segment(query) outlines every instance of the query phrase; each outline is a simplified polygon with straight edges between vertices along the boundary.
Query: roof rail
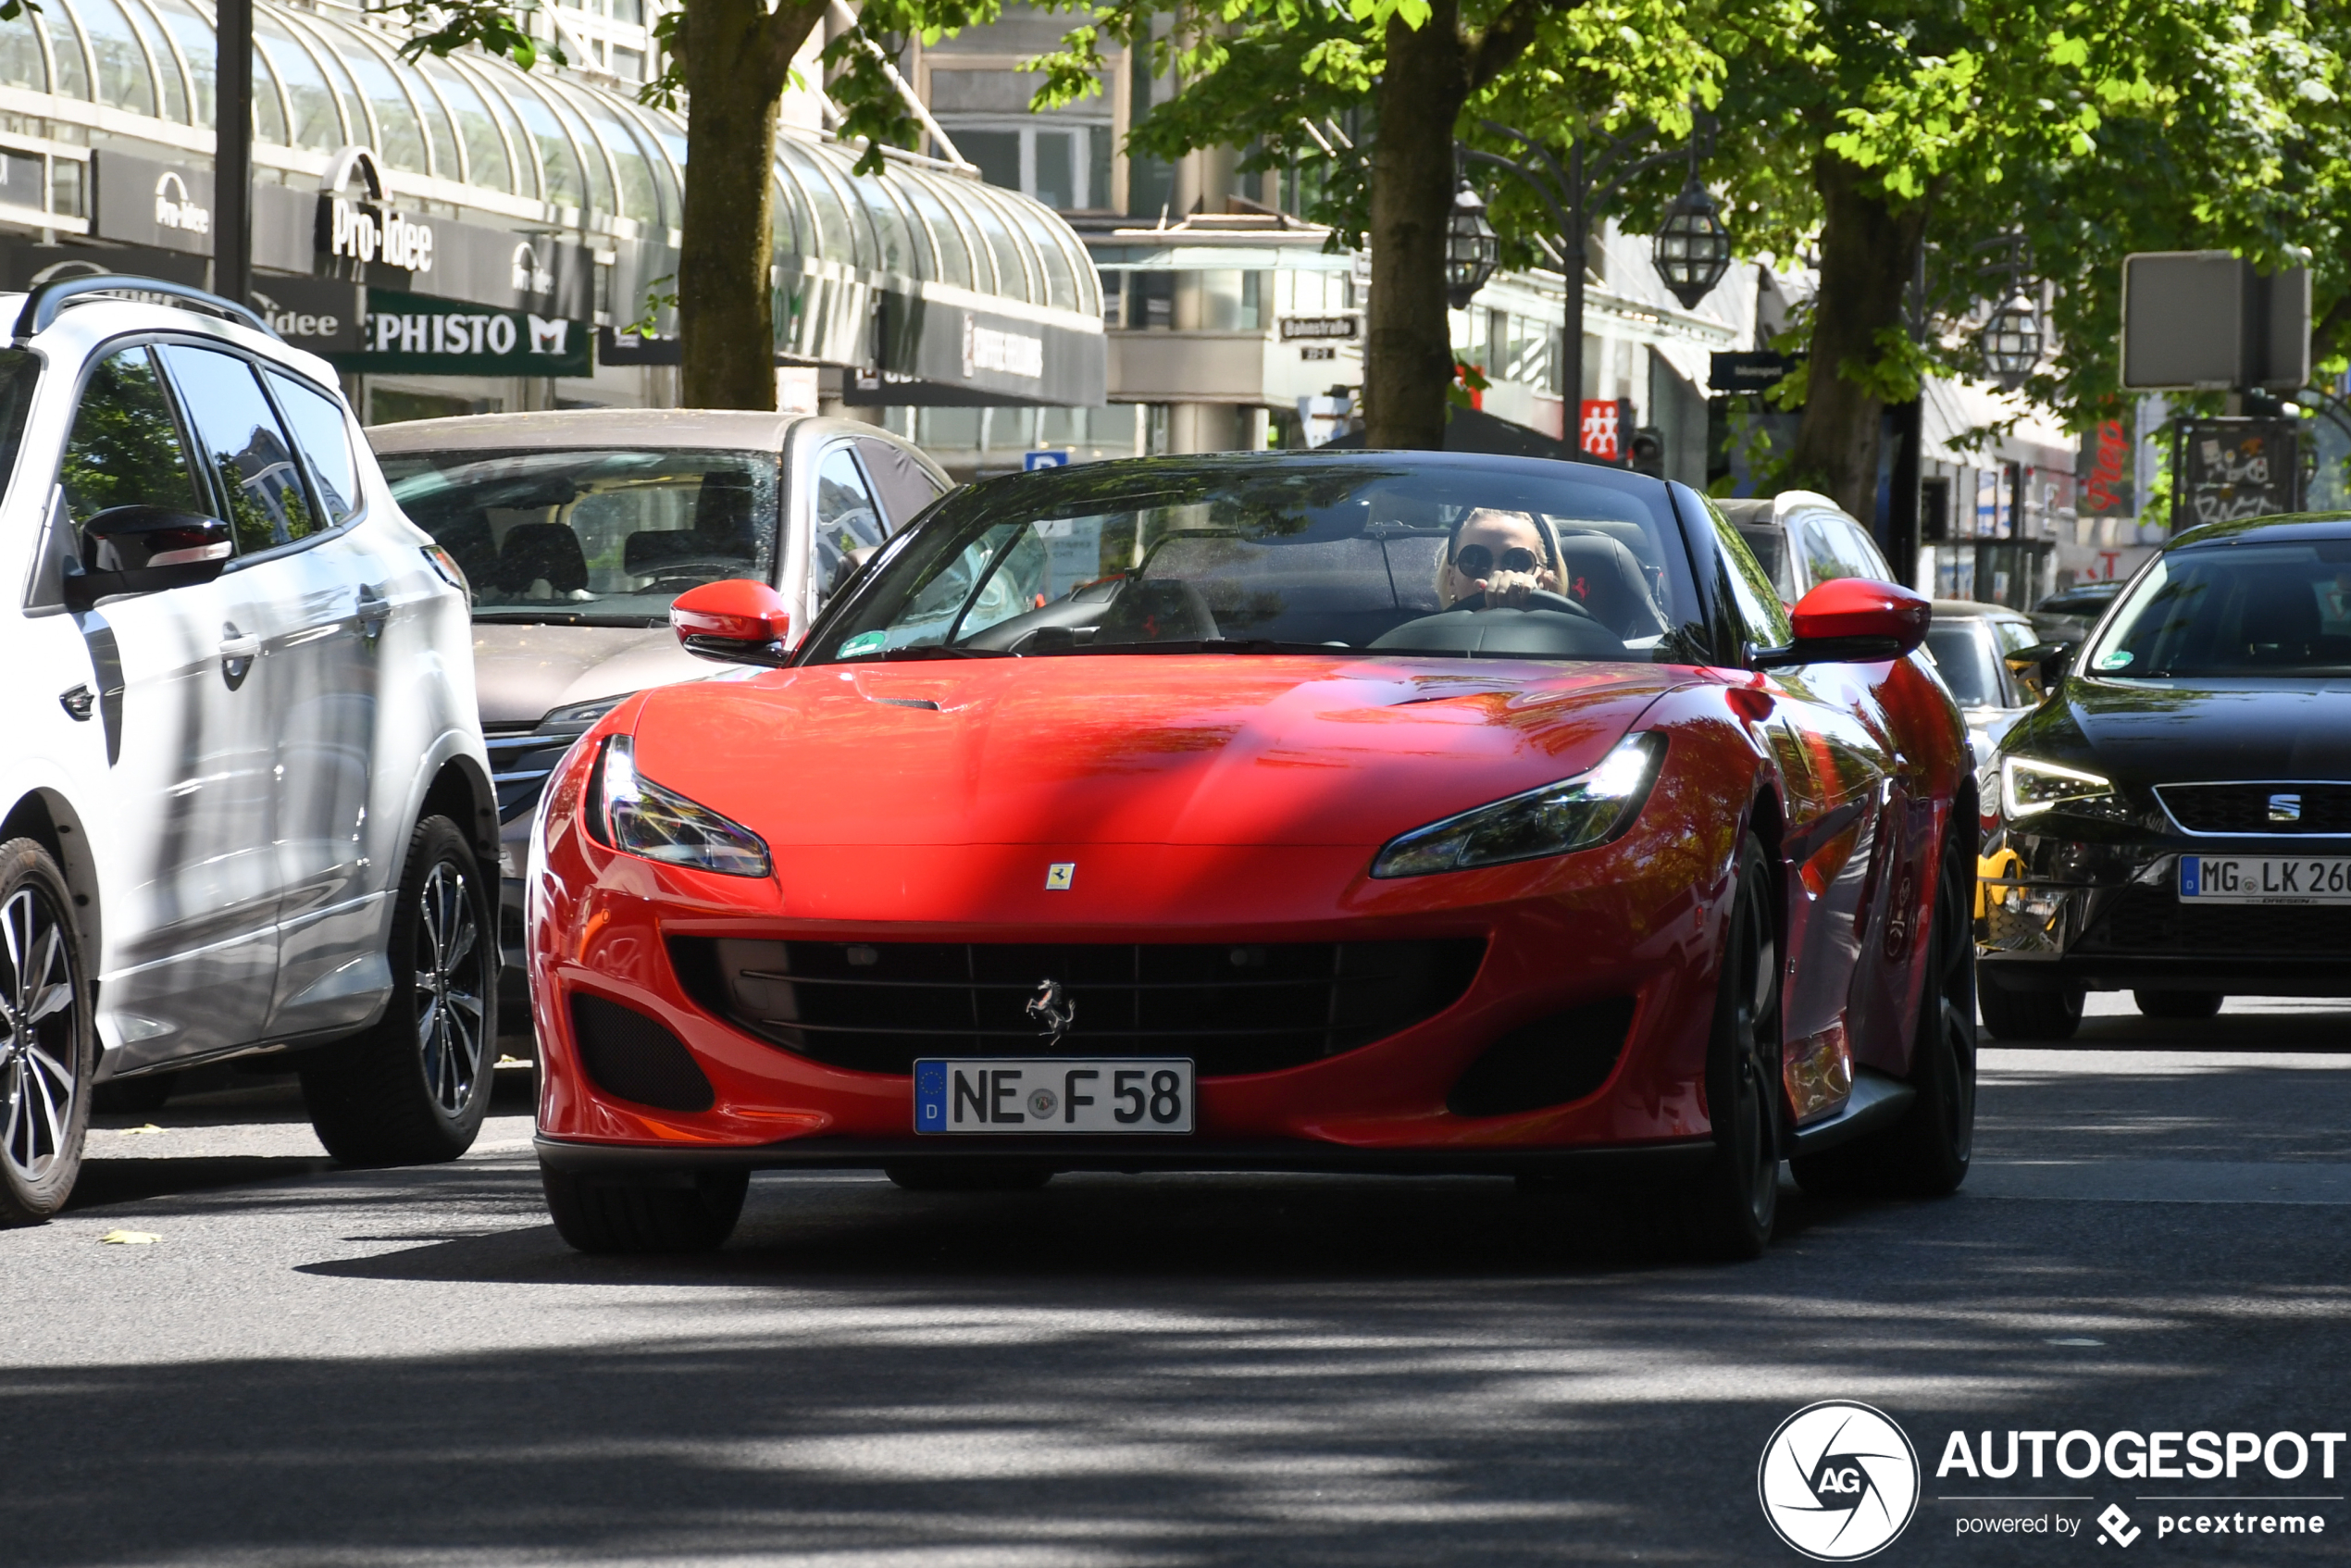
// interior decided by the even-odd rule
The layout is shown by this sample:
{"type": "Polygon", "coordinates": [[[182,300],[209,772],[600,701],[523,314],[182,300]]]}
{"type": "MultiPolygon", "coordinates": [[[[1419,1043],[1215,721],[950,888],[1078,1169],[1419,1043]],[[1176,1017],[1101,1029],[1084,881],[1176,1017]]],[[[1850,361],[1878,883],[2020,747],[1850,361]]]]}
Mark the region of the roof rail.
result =
{"type": "Polygon", "coordinates": [[[111,274],[93,274],[47,280],[32,287],[20,308],[13,334],[14,346],[23,347],[33,336],[51,326],[66,306],[87,295],[131,293],[163,296],[180,307],[200,310],[244,325],[273,337],[279,336],[262,317],[247,306],[188,285],[151,278],[111,274]]]}

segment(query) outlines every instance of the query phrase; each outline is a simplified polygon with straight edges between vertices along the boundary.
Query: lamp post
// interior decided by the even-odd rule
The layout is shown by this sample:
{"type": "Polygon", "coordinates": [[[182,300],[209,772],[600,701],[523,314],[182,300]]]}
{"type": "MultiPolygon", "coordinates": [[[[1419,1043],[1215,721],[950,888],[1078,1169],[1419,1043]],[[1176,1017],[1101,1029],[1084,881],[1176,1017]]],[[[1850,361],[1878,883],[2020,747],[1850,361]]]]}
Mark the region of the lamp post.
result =
{"type": "Polygon", "coordinates": [[[2030,250],[2021,233],[2009,233],[1978,243],[1974,251],[2001,253],[1979,264],[1979,271],[2002,278],[2005,296],[1979,335],[1978,342],[1987,378],[2011,392],[2024,386],[2042,357],[2044,336],[2037,305],[2023,285],[2031,270],[2030,250]]]}
{"type": "Polygon", "coordinates": [[[1499,238],[1486,216],[1486,203],[1464,179],[1455,195],[1453,211],[1448,224],[1446,245],[1446,280],[1449,305],[1463,310],[1498,268],[1499,255],[1499,238]]]}
{"type": "MultiPolygon", "coordinates": [[[[1456,150],[1462,161],[1499,168],[1513,175],[1534,194],[1551,218],[1557,231],[1549,245],[1566,275],[1561,361],[1562,396],[1569,406],[1568,426],[1574,429],[1583,393],[1584,287],[1591,221],[1630,180],[1682,157],[1691,161],[1692,180],[1682,193],[1686,199],[1695,185],[1718,230],[1719,218],[1695,179],[1696,160],[1712,142],[1712,122],[1700,116],[1691,142],[1685,147],[1635,156],[1654,131],[1646,124],[1616,136],[1581,137],[1568,143],[1564,164],[1533,136],[1490,120],[1480,121],[1487,131],[1519,144],[1524,154],[1517,158],[1462,145],[1456,150]]],[[[1727,233],[1723,235],[1723,269],[1728,267],[1727,233]]],[[[1717,268],[1706,289],[1721,280],[1722,268],[1717,268]]],[[[1696,235],[1687,228],[1679,231],[1686,239],[1696,235]]]]}
{"type": "Polygon", "coordinates": [[[216,31],[216,143],[214,160],[214,292],[243,306],[251,304],[251,216],[253,94],[252,56],[254,52],[252,0],[218,0],[216,31]]]}

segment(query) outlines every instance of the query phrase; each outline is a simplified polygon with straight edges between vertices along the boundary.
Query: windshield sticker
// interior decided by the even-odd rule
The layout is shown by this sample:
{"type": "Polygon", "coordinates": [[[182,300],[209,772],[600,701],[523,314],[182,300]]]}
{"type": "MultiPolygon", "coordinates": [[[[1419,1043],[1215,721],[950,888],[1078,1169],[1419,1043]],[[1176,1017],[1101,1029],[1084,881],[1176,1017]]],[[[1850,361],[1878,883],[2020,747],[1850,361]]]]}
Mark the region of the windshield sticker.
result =
{"type": "Polygon", "coordinates": [[[888,642],[887,631],[877,629],[862,632],[844,641],[838,648],[836,656],[844,659],[856,657],[884,649],[888,642]]]}
{"type": "Polygon", "coordinates": [[[2134,661],[2134,654],[2128,651],[2114,651],[2102,655],[2096,660],[2096,667],[2102,670],[2118,670],[2128,666],[2134,661]]]}

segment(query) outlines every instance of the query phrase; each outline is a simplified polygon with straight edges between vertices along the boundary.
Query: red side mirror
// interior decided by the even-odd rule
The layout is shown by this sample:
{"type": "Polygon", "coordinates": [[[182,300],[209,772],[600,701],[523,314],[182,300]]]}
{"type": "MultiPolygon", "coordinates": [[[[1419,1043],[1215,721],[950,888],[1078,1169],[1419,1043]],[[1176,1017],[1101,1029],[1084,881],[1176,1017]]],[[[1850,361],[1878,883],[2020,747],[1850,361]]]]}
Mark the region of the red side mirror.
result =
{"type": "Polygon", "coordinates": [[[1863,663],[1897,659],[1918,647],[1924,638],[1933,612],[1928,599],[1895,584],[1850,577],[1822,582],[1803,596],[1792,612],[1796,641],[1785,663],[1844,662],[1863,663]]]}
{"type": "Polygon", "coordinates": [[[790,654],[791,615],[783,599],[769,585],[750,579],[726,579],[690,590],[673,601],[669,616],[673,628],[685,651],[698,655],[730,662],[772,666],[781,665],[790,654]]]}

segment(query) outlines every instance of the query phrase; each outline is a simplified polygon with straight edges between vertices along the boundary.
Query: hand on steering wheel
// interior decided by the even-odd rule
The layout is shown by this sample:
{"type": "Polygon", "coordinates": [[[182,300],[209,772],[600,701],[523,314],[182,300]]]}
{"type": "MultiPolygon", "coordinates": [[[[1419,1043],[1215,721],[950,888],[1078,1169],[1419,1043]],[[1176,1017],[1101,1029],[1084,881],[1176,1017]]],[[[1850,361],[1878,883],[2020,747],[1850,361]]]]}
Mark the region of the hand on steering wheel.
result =
{"type": "Polygon", "coordinates": [[[1485,592],[1473,594],[1455,602],[1449,608],[1456,610],[1482,610],[1489,608],[1513,608],[1524,611],[1541,610],[1571,614],[1588,620],[1598,620],[1584,605],[1565,596],[1541,590],[1532,590],[1515,604],[1507,601],[1492,602],[1485,592]]]}

